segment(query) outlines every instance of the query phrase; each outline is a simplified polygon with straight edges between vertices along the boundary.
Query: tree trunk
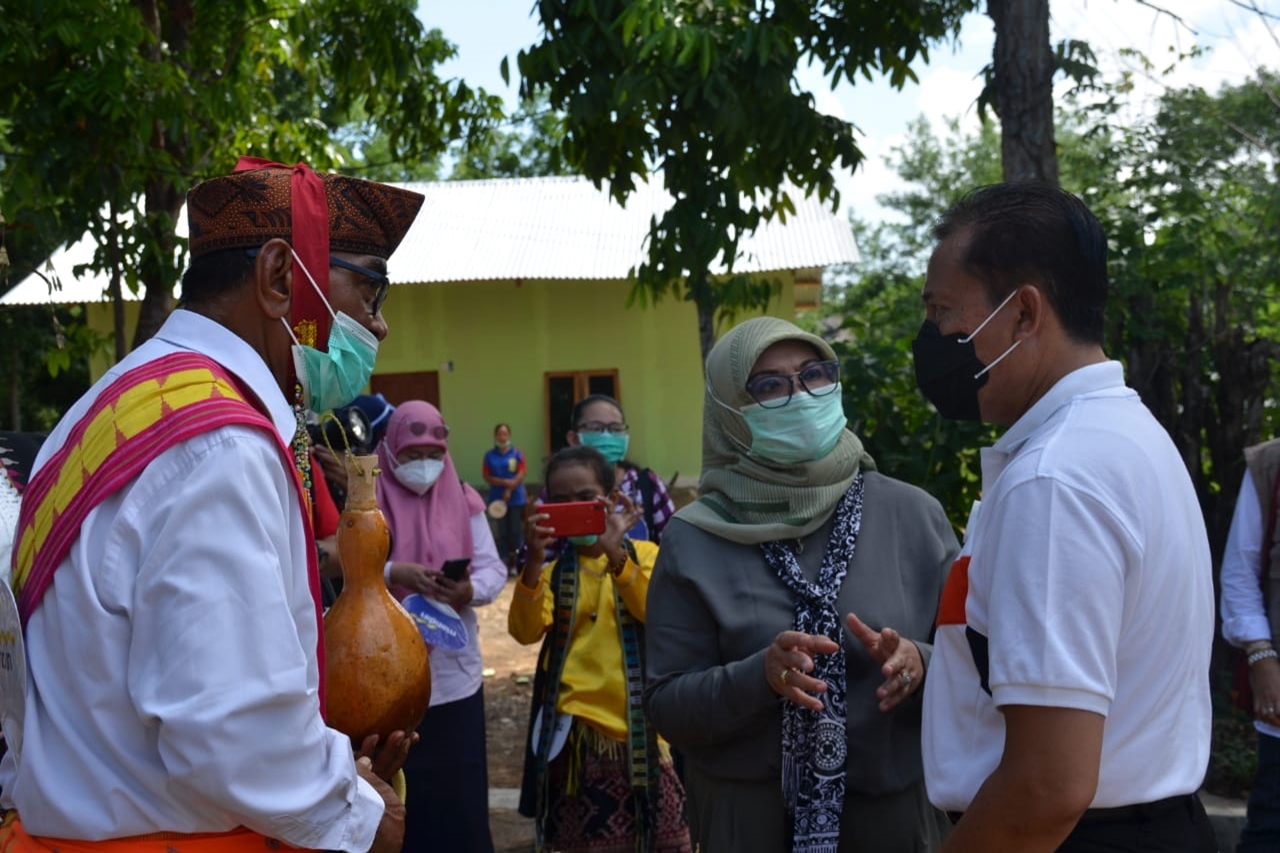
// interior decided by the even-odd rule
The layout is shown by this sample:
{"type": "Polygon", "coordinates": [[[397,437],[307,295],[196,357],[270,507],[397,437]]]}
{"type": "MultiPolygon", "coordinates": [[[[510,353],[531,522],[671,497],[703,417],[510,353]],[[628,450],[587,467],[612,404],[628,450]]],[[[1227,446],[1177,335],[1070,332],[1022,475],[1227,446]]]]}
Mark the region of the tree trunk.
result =
{"type": "Polygon", "coordinates": [[[113,202],[109,207],[106,235],[110,274],[109,289],[112,303],[114,334],[114,354],[116,363],[122,361],[127,354],[125,331],[125,314],[123,300],[121,278],[121,255],[118,228],[117,212],[113,202]]]}
{"type": "Polygon", "coordinates": [[[9,374],[9,400],[11,416],[10,420],[13,431],[22,431],[22,424],[21,401],[22,387],[21,376],[17,368],[19,363],[20,354],[16,350],[13,354],[12,368],[9,374]]]}
{"type": "Polygon", "coordinates": [[[697,303],[697,315],[700,347],[704,377],[707,358],[716,341],[715,334],[715,323],[714,319],[715,307],[700,300],[697,303]]]}
{"type": "MultiPolygon", "coordinates": [[[[143,297],[133,343],[135,348],[155,334],[172,310],[172,291],[176,281],[173,259],[177,244],[173,226],[185,197],[185,188],[178,189],[185,177],[171,175],[149,178],[144,188],[144,213],[149,241],[139,270],[143,297]]],[[[134,0],[154,38],[153,42],[142,47],[144,60],[155,64],[164,61],[160,48],[165,44],[173,54],[179,55],[188,50],[194,21],[194,8],[191,0],[176,0],[163,6],[156,0],[134,0]]],[[[169,138],[162,123],[157,119],[152,127],[151,146],[156,152],[156,160],[180,163],[186,162],[186,138],[169,138]]]]}
{"type": "Polygon", "coordinates": [[[155,334],[173,308],[172,292],[176,280],[172,262],[178,244],[173,225],[180,211],[184,195],[178,192],[166,178],[148,181],[145,193],[145,212],[149,242],[140,270],[143,289],[143,298],[133,342],[135,348],[155,334]]]}
{"type": "Polygon", "coordinates": [[[1039,181],[1057,185],[1059,181],[1054,134],[1052,81],[1054,64],[1049,35],[1049,0],[988,0],[988,13],[994,23],[996,34],[993,61],[997,108],[1001,120],[1003,178],[1007,181],[1039,181]]]}

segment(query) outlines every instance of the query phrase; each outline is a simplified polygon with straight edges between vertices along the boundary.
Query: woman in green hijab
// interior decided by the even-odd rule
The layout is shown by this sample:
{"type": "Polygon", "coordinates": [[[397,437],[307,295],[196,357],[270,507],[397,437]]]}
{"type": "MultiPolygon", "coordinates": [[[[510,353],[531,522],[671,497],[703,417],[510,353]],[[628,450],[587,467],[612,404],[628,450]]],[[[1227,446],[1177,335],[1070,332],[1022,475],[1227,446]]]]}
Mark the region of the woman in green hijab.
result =
{"type": "Polygon", "coordinates": [[[937,845],[941,823],[926,798],[920,752],[920,704],[941,588],[959,545],[939,503],[922,490],[878,473],[857,437],[845,428],[837,359],[827,342],[777,318],[755,318],[736,326],[718,342],[707,358],[700,499],[677,513],[666,530],[648,596],[646,707],[657,730],[683,754],[690,827],[701,849],[840,853],[928,851],[937,845]]]}

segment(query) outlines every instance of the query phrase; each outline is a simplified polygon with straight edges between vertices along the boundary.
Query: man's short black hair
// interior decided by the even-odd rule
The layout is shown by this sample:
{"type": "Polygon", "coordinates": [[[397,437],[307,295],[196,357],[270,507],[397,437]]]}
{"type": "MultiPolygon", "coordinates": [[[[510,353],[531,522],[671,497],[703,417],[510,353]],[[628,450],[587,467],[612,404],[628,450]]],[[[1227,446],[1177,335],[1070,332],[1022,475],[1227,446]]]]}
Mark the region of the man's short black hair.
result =
{"type": "Polygon", "coordinates": [[[1104,310],[1109,288],[1106,238],[1100,223],[1079,198],[1048,183],[1012,182],[979,187],[965,195],[940,218],[932,232],[939,243],[959,234],[967,239],[962,264],[967,272],[985,283],[991,304],[996,305],[1017,287],[1029,283],[1041,288],[1070,338],[1079,342],[1102,344],[1104,332],[1104,310]]]}
{"type": "Polygon", "coordinates": [[[193,259],[182,278],[182,288],[179,303],[181,307],[195,307],[206,304],[218,297],[235,289],[251,278],[256,260],[243,248],[214,251],[193,259]]]}

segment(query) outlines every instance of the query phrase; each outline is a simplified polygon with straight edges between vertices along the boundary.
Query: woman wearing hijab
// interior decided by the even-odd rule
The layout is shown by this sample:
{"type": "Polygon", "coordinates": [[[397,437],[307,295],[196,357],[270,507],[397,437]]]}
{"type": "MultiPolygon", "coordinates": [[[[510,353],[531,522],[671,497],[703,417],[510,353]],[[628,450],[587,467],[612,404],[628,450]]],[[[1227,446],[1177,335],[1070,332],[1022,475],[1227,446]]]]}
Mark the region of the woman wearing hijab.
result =
{"type": "Polygon", "coordinates": [[[421,739],[404,765],[407,789],[404,849],[494,853],[488,823],[488,793],[481,655],[474,607],[491,603],[505,585],[508,573],[495,548],[480,495],[460,481],[447,448],[449,430],[437,408],[423,401],[409,401],[397,407],[389,419],[386,434],[377,451],[382,476],[377,481],[378,502],[391,530],[392,544],[386,579],[398,600],[415,592],[450,606],[461,618],[467,633],[467,644],[458,650],[435,645],[430,652],[433,686],[430,707],[418,731],[421,739]],[[446,561],[470,558],[469,570],[456,582],[440,572],[446,561]]]}
{"type": "Polygon", "coordinates": [[[648,595],[646,706],[655,727],[683,756],[691,831],[703,850],[873,851],[879,853],[931,850],[941,826],[925,795],[920,748],[920,704],[942,584],[959,547],[941,506],[924,491],[878,473],[858,438],[845,428],[837,359],[827,342],[777,318],[755,318],[732,329],[711,351],[707,363],[700,499],[678,512],[666,530],[648,595]]]}

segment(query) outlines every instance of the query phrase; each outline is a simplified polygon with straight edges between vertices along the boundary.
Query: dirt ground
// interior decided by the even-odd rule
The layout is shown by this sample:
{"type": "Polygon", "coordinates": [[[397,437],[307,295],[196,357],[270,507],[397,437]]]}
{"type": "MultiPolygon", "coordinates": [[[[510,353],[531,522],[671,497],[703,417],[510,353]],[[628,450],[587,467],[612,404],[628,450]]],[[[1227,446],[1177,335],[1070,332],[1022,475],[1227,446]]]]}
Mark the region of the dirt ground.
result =
{"type": "Polygon", "coordinates": [[[511,579],[504,590],[493,603],[476,609],[481,647],[486,675],[483,686],[485,703],[489,784],[491,788],[519,788],[533,679],[539,645],[521,646],[507,633],[507,613],[515,582],[511,579]]]}

